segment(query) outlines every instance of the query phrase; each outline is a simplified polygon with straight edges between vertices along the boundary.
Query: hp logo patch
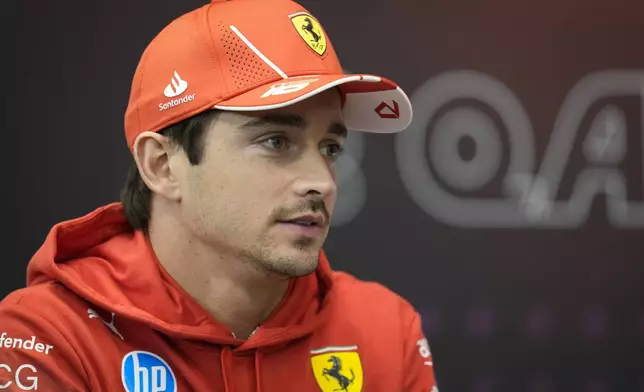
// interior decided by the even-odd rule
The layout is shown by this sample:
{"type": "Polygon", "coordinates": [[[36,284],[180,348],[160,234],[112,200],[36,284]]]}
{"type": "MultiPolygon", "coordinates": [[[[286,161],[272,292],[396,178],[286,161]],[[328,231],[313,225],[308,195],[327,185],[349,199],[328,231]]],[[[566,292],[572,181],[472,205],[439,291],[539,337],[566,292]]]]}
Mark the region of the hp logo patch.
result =
{"type": "Polygon", "coordinates": [[[134,351],[129,353],[123,358],[122,365],[122,380],[124,388],[128,392],[177,392],[176,379],[170,367],[163,359],[156,355],[148,352],[140,351],[134,351]]]}

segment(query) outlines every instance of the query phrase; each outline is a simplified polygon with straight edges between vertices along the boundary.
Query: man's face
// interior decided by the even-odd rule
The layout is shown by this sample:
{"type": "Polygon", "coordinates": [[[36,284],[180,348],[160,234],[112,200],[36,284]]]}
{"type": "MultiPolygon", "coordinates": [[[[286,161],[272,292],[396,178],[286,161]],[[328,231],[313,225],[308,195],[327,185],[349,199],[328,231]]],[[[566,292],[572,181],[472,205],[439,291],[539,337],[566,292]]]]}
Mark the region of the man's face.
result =
{"type": "Polygon", "coordinates": [[[194,235],[215,248],[224,256],[240,257],[259,268],[285,276],[302,276],[313,272],[317,266],[319,253],[329,231],[329,220],[335,204],[337,191],[334,164],[347,136],[341,117],[341,103],[338,91],[330,90],[291,106],[270,111],[246,113],[223,112],[214,122],[204,139],[204,153],[200,165],[186,165],[185,178],[181,180],[181,206],[184,224],[194,235]]]}

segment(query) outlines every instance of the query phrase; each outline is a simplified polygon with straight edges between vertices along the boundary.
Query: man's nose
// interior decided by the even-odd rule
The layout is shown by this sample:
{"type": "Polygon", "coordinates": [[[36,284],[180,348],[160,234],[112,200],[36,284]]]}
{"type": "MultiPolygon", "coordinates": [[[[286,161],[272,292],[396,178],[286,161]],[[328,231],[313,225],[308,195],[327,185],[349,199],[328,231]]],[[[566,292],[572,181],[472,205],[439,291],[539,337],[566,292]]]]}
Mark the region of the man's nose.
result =
{"type": "Polygon", "coordinates": [[[308,153],[301,160],[298,165],[298,177],[295,183],[295,191],[299,197],[304,197],[314,195],[320,196],[323,200],[330,196],[334,196],[337,191],[334,169],[329,160],[317,151],[313,153],[308,153]]]}

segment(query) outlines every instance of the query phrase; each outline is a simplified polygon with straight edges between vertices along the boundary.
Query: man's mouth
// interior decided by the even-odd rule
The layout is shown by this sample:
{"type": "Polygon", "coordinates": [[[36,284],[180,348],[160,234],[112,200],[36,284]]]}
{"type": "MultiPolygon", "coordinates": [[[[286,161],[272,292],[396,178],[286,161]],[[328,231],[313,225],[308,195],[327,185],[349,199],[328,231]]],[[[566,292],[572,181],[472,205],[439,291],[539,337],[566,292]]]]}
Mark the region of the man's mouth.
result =
{"type": "Polygon", "coordinates": [[[288,223],[302,226],[311,227],[323,227],[326,225],[325,218],[321,215],[305,215],[307,216],[302,216],[291,219],[281,221],[281,223],[288,223]]]}
{"type": "Polygon", "coordinates": [[[286,222],[289,223],[306,226],[317,226],[317,223],[313,222],[314,221],[297,220],[295,221],[290,221],[286,222]]]}

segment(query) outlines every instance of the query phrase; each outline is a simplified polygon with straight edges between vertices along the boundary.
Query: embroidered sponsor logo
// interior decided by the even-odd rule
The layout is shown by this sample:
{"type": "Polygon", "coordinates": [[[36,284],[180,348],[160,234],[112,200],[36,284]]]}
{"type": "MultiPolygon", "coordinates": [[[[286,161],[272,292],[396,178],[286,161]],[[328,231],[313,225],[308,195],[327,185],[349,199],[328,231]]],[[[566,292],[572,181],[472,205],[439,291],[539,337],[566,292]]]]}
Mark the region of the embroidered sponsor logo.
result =
{"type": "Polygon", "coordinates": [[[361,361],[357,346],[347,346],[345,347],[331,346],[311,351],[311,363],[315,378],[320,388],[323,392],[343,391],[350,392],[361,392],[363,384],[363,370],[361,361]]]}
{"type": "MultiPolygon", "coordinates": [[[[7,390],[14,384],[21,390],[25,391],[38,390],[38,377],[35,376],[38,372],[34,366],[30,364],[23,364],[17,367],[14,372],[12,367],[6,364],[0,364],[0,390],[7,390]]],[[[11,389],[15,391],[15,388],[11,389]]]]}
{"type": "Polygon", "coordinates": [[[134,351],[129,353],[123,358],[122,365],[122,380],[123,386],[127,392],[177,392],[177,382],[174,374],[167,362],[157,355],[149,352],[141,351],[134,351]]]}
{"type": "Polygon", "coordinates": [[[111,320],[112,321],[108,322],[101,317],[96,311],[90,308],[87,310],[88,316],[89,314],[89,319],[97,319],[102,323],[108,328],[117,336],[122,340],[124,340],[124,338],[122,334],[118,331],[115,325],[115,314],[111,312],[111,320]]]}
{"type": "Polygon", "coordinates": [[[46,344],[39,342],[36,336],[32,336],[28,339],[21,338],[9,337],[5,331],[0,334],[0,348],[13,349],[17,349],[29,351],[35,351],[40,353],[44,353],[45,355],[49,355],[50,351],[53,350],[54,346],[46,344]]]}

